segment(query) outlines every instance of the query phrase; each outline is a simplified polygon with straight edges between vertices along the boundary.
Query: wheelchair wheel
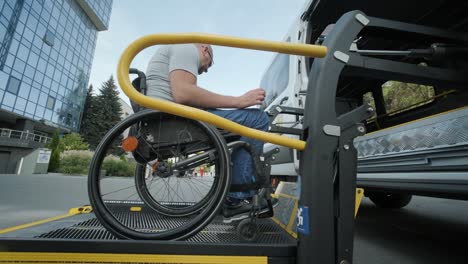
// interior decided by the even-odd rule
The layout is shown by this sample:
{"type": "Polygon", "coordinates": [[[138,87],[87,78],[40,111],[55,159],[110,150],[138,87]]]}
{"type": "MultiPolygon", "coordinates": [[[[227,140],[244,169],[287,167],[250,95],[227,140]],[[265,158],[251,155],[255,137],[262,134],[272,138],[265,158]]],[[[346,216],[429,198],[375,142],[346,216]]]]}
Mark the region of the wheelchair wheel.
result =
{"type": "MultiPolygon", "coordinates": [[[[212,133],[211,128],[202,123],[198,123],[199,127],[192,124],[184,124],[184,127],[176,133],[171,133],[167,135],[171,139],[165,138],[161,140],[166,142],[171,140],[177,143],[177,147],[171,148],[171,153],[160,153],[175,164],[186,164],[175,169],[171,168],[171,164],[164,160],[159,160],[155,163],[147,162],[138,164],[136,168],[135,177],[135,182],[136,188],[141,199],[150,207],[156,211],[167,216],[187,216],[196,213],[202,209],[212,197],[218,183],[219,179],[217,171],[214,177],[198,175],[193,168],[209,168],[212,170],[220,167],[215,165],[215,151],[212,145],[208,142],[209,138],[204,136],[202,129],[206,126],[207,132],[212,133]]],[[[183,120],[178,117],[169,121],[168,119],[163,120],[165,126],[179,126],[178,123],[183,122],[196,123],[193,121],[183,120]]],[[[139,131],[145,133],[144,123],[139,131]]]]}
{"type": "Polygon", "coordinates": [[[195,214],[202,210],[212,196],[218,181],[218,177],[201,177],[189,171],[175,171],[171,177],[162,177],[155,172],[154,166],[144,165],[138,164],[136,169],[135,178],[135,186],[140,198],[150,207],[154,210],[166,216],[186,216],[195,214]]]}
{"type": "Polygon", "coordinates": [[[215,217],[221,206],[228,190],[230,181],[229,154],[225,141],[216,129],[204,123],[150,110],[145,110],[135,114],[120,122],[108,132],[99,145],[91,162],[88,184],[89,197],[96,216],[109,231],[120,238],[139,239],[168,239],[175,240],[189,237],[203,228],[215,217]],[[194,172],[203,167],[205,171],[210,170],[214,176],[196,176],[194,172]],[[131,130],[127,136],[122,136],[123,132],[131,130]]]}
{"type": "Polygon", "coordinates": [[[238,225],[236,230],[238,235],[241,239],[242,241],[249,242],[255,242],[257,239],[259,235],[259,230],[258,225],[255,219],[246,218],[248,219],[243,219],[238,225]]]}

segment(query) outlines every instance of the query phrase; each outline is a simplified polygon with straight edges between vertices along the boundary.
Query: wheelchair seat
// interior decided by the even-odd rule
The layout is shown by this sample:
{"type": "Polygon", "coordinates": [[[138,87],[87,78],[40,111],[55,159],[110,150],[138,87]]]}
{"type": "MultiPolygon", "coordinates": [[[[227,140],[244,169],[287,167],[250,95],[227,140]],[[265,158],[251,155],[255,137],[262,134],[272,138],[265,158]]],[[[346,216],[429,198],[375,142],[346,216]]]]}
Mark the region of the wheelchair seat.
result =
{"type": "MultiPolygon", "coordinates": [[[[137,73],[139,76],[132,81],[132,84],[136,90],[144,95],[146,95],[146,91],[147,91],[146,87],[147,87],[145,82],[143,85],[142,81],[143,79],[146,83],[146,76],[140,71],[136,70],[132,73],[137,73]]],[[[220,133],[226,141],[227,143],[235,141],[238,141],[241,137],[241,136],[220,128],[217,128],[220,133]]],[[[141,106],[135,102],[131,100],[130,99],[132,109],[133,109],[134,113],[136,113],[144,109],[145,108],[141,106]]]]}

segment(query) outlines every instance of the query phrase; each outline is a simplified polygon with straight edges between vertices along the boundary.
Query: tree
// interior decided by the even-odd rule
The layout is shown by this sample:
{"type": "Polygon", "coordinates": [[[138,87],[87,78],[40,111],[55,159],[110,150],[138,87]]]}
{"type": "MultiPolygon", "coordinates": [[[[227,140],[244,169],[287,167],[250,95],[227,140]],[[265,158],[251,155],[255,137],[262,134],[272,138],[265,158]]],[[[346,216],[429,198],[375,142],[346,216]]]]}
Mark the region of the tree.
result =
{"type": "Polygon", "coordinates": [[[79,134],[75,133],[71,133],[66,135],[65,135],[62,140],[60,140],[58,147],[61,153],[62,152],[68,150],[87,150],[89,146],[87,143],[83,142],[83,140],[79,134]]]}
{"type": "Polygon", "coordinates": [[[60,141],[59,132],[58,130],[54,132],[51,142],[47,145],[48,148],[52,150],[48,168],[48,172],[57,172],[60,166],[60,152],[59,147],[60,141]]]}
{"type": "MultiPolygon", "coordinates": [[[[92,94],[93,90],[92,84],[88,89],[88,93],[86,97],[85,107],[83,115],[80,133],[91,149],[95,149],[107,132],[121,120],[122,109],[119,100],[119,93],[112,75],[108,80],[102,84],[101,88],[99,89],[100,93],[97,97],[92,94]]],[[[117,141],[112,148],[117,150],[117,141]]],[[[119,152],[113,151],[115,153],[119,152]]]]}
{"type": "Polygon", "coordinates": [[[84,140],[84,141],[88,143],[91,149],[95,149],[99,143],[101,139],[99,129],[100,129],[98,125],[101,121],[100,111],[97,99],[97,96],[93,95],[93,87],[91,84],[88,89],[85,101],[83,113],[81,121],[80,130],[80,134],[84,140]]]}
{"type": "MultiPolygon", "coordinates": [[[[114,126],[121,121],[122,111],[121,104],[119,100],[119,94],[114,80],[112,74],[109,79],[103,84],[100,90],[100,94],[97,101],[101,111],[101,117],[105,117],[100,124],[100,132],[102,132],[99,138],[103,138],[106,133],[114,126]]],[[[112,153],[116,154],[120,153],[119,148],[121,140],[114,140],[111,146],[112,153]]]]}
{"type": "MultiPolygon", "coordinates": [[[[107,132],[121,120],[122,111],[120,102],[119,101],[119,95],[113,76],[109,76],[111,77],[105,82],[103,84],[100,90],[100,95],[96,99],[96,109],[93,109],[93,112],[96,113],[95,119],[100,121],[96,124],[97,128],[98,136],[99,140],[103,138],[107,132]]],[[[111,148],[113,153],[118,153],[118,148],[121,142],[113,141],[111,148]]]]}
{"type": "Polygon", "coordinates": [[[119,94],[114,80],[112,74],[109,79],[103,84],[100,90],[100,94],[98,98],[99,105],[102,110],[107,113],[106,118],[107,123],[112,125],[111,127],[121,120],[122,111],[121,104],[119,101],[119,94]]]}

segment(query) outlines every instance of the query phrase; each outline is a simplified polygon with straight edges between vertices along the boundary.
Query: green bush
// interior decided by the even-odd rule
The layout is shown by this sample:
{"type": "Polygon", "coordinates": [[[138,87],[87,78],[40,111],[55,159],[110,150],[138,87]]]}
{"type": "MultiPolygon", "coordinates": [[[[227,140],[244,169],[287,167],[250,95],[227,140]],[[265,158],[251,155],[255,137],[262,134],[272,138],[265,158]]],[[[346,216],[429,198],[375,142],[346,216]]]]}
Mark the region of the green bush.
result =
{"type": "MultiPolygon", "coordinates": [[[[59,172],[66,174],[74,174],[87,175],[89,170],[90,163],[94,153],[92,151],[84,150],[72,150],[68,151],[64,151],[61,158],[59,172]]],[[[136,164],[133,162],[128,162],[125,157],[107,156],[104,160],[101,169],[105,171],[107,176],[121,176],[130,177],[134,175],[135,168],[136,164]]]]}
{"type": "Polygon", "coordinates": [[[88,173],[90,163],[93,153],[89,151],[65,151],[62,155],[59,171],[61,173],[68,174],[72,174],[87,175],[88,173]]]}
{"type": "Polygon", "coordinates": [[[134,175],[136,164],[131,162],[128,162],[124,160],[113,158],[106,158],[103,163],[102,168],[102,169],[106,171],[106,175],[109,176],[121,176],[130,177],[134,175]]]}
{"type": "Polygon", "coordinates": [[[59,170],[60,164],[60,151],[58,146],[60,143],[59,131],[55,131],[52,140],[45,146],[48,148],[52,150],[48,168],[48,172],[56,172],[59,170]]]}
{"type": "Polygon", "coordinates": [[[60,152],[58,148],[56,148],[52,150],[50,159],[48,168],[48,172],[56,172],[59,170],[60,166],[60,152]]]}
{"type": "Polygon", "coordinates": [[[58,145],[58,147],[62,153],[64,151],[75,150],[88,150],[89,145],[87,143],[83,142],[83,140],[80,135],[81,134],[75,133],[69,133],[64,136],[60,141],[58,145]]]}

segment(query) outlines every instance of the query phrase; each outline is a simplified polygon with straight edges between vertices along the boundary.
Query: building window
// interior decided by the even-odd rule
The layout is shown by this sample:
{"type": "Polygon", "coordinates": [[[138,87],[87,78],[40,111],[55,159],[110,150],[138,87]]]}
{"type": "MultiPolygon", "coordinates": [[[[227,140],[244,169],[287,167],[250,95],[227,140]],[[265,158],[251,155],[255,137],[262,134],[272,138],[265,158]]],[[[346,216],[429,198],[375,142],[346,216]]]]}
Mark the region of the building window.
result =
{"type": "Polygon", "coordinates": [[[47,30],[45,34],[43,39],[46,44],[50,46],[53,46],[54,44],[55,39],[55,35],[49,30],[47,30]]]}
{"type": "Polygon", "coordinates": [[[8,91],[13,94],[18,94],[19,89],[21,82],[20,80],[12,76],[10,76],[7,86],[7,91],[8,91]]]}
{"type": "Polygon", "coordinates": [[[51,96],[48,96],[46,107],[48,109],[52,109],[50,110],[54,109],[55,102],[55,98],[51,96]]]}
{"type": "Polygon", "coordinates": [[[72,115],[69,113],[67,113],[65,120],[65,124],[67,125],[71,125],[72,115]]]}

